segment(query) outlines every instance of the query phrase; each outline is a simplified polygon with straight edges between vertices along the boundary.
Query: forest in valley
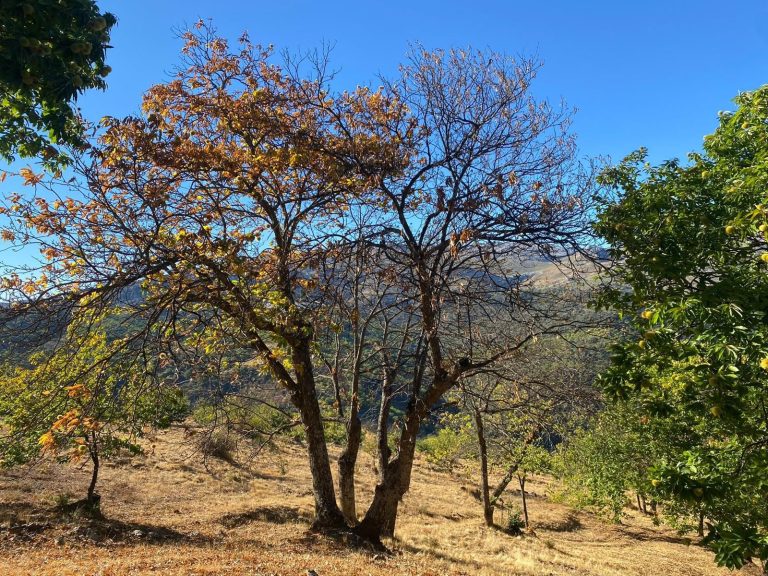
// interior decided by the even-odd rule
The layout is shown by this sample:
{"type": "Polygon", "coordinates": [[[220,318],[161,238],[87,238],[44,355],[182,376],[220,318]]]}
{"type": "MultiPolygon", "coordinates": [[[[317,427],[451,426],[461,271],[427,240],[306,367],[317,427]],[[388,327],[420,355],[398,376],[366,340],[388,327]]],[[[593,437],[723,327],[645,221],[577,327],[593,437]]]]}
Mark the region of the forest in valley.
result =
{"type": "Polygon", "coordinates": [[[668,574],[768,573],[768,85],[738,92],[700,148],[682,159],[654,162],[642,143],[622,160],[585,156],[577,146],[574,108],[538,96],[539,59],[489,49],[411,47],[396,73],[340,88],[331,50],[291,51],[221,34],[211,19],[183,28],[174,71],[144,92],[133,113],[87,120],[76,106],[79,95],[109,88],[111,36],[120,19],[89,0],[7,0],[0,7],[0,239],[0,562],[21,574],[276,574],[385,573],[643,574],[652,559],[676,558],[668,574]],[[621,535],[637,545],[637,565],[625,565],[620,547],[607,559],[590,550],[576,563],[567,554],[621,535]],[[426,539],[420,531],[439,515],[443,527],[426,539]],[[256,511],[235,513],[230,495],[256,511]],[[202,565],[183,564],[199,553],[202,565]],[[315,555],[303,565],[298,552],[315,555]]]}

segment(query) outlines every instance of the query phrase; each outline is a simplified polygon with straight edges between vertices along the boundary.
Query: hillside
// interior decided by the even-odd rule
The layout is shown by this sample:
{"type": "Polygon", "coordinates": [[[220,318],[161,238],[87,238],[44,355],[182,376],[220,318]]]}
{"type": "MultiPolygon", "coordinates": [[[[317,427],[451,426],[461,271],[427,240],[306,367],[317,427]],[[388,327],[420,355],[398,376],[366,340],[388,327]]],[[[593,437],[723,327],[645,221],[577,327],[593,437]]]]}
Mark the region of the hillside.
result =
{"type": "MultiPolygon", "coordinates": [[[[63,493],[80,498],[88,482],[88,471],[50,463],[3,473],[0,477],[0,574],[45,576],[90,575],[303,575],[311,568],[321,576],[348,574],[395,575],[442,575],[486,574],[627,576],[654,573],[670,576],[701,576],[731,573],[713,566],[711,553],[672,532],[654,527],[649,519],[630,514],[623,525],[609,525],[587,513],[578,513],[544,498],[545,479],[531,481],[529,507],[535,534],[517,538],[481,526],[481,508],[472,495],[469,479],[431,470],[420,462],[397,529],[397,539],[387,543],[395,554],[387,557],[365,549],[355,549],[308,532],[312,502],[303,449],[295,444],[285,444],[278,450],[262,456],[252,467],[209,459],[207,468],[193,451],[194,437],[177,428],[150,439],[145,456],[106,464],[101,481],[104,521],[59,517],[52,511],[63,493]]],[[[358,471],[367,487],[372,485],[372,458],[363,453],[358,471]]],[[[745,568],[738,575],[758,574],[755,568],[745,568]]],[[[371,493],[363,491],[358,497],[366,501],[371,493]]]]}

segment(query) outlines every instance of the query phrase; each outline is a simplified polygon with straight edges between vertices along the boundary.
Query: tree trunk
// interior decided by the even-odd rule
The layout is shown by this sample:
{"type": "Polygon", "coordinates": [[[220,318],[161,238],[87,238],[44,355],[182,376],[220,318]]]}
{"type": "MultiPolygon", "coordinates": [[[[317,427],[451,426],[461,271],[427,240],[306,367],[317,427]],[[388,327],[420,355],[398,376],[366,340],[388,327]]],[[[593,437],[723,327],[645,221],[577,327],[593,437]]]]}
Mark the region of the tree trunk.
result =
{"type": "Polygon", "coordinates": [[[315,387],[310,350],[308,343],[292,347],[292,358],[295,369],[298,388],[291,395],[291,400],[299,410],[305,431],[315,505],[315,517],[313,528],[317,529],[346,527],[343,515],[336,502],[334,485],[324,432],[321,413],[315,387]]]}
{"type": "Polygon", "coordinates": [[[382,470],[382,476],[375,489],[373,500],[363,519],[355,530],[357,534],[375,543],[380,541],[382,536],[393,536],[399,502],[407,491],[410,485],[411,476],[415,451],[416,439],[422,414],[420,409],[413,404],[409,407],[398,445],[398,455],[382,470]]]}
{"type": "Polygon", "coordinates": [[[394,537],[399,504],[402,498],[402,494],[396,499],[394,499],[388,502],[384,512],[384,518],[382,526],[381,535],[385,537],[393,538],[394,537]]]}
{"type": "Polygon", "coordinates": [[[697,533],[699,537],[703,537],[704,535],[704,512],[700,510],[699,515],[698,522],[697,533]]]}
{"type": "Polygon", "coordinates": [[[377,464],[379,479],[383,481],[384,472],[389,462],[391,455],[391,451],[389,447],[389,438],[388,434],[389,418],[391,403],[391,390],[392,384],[390,371],[385,368],[377,426],[377,455],[378,459],[377,464]]]}
{"type": "Polygon", "coordinates": [[[358,412],[357,401],[353,399],[350,409],[350,415],[347,430],[347,444],[338,461],[340,502],[342,512],[347,522],[353,526],[357,523],[355,491],[355,468],[361,442],[362,430],[358,412]]]}
{"type": "Polygon", "coordinates": [[[538,428],[531,430],[524,440],[522,453],[516,462],[513,462],[508,468],[503,477],[495,488],[491,495],[491,504],[495,503],[498,498],[503,494],[509,484],[516,475],[523,458],[528,448],[536,438],[538,432],[538,428]]]}
{"type": "Polygon", "coordinates": [[[528,528],[529,526],[529,519],[528,515],[526,494],[525,490],[526,478],[525,476],[518,476],[521,491],[524,519],[525,527],[528,528]]]}
{"type": "Polygon", "coordinates": [[[642,505],[642,510],[643,514],[647,515],[648,513],[647,506],[647,502],[646,498],[644,494],[640,494],[640,497],[642,505]]]}
{"type": "Polygon", "coordinates": [[[490,496],[490,500],[492,504],[496,502],[506,489],[509,484],[515,476],[520,464],[519,461],[512,464],[507,470],[504,476],[497,485],[490,496]]]}
{"type": "MultiPolygon", "coordinates": [[[[387,480],[376,485],[373,499],[363,519],[355,529],[356,534],[373,543],[379,543],[382,536],[387,536],[390,528],[393,530],[392,508],[396,510],[397,502],[400,498],[396,478],[399,474],[393,473],[387,473],[387,480]]],[[[396,458],[388,467],[388,469],[399,468],[396,458]]]]}
{"type": "MultiPolygon", "coordinates": [[[[379,484],[384,485],[391,481],[390,477],[394,472],[387,472],[390,465],[391,451],[389,444],[389,417],[391,405],[391,397],[392,383],[394,376],[390,369],[385,368],[377,426],[377,465],[379,477],[379,484]]],[[[394,537],[396,519],[401,496],[394,498],[388,497],[383,497],[384,504],[381,514],[381,524],[379,537],[394,537]]]]}
{"type": "Polygon", "coordinates": [[[92,432],[91,443],[88,448],[93,465],[91,480],[87,492],[87,501],[89,506],[93,507],[97,507],[100,499],[95,491],[97,483],[100,465],[97,440],[95,432],[92,432]]]}
{"type": "Polygon", "coordinates": [[[484,520],[486,525],[490,527],[493,526],[494,507],[490,499],[490,495],[488,473],[487,445],[484,433],[484,426],[481,411],[475,408],[474,415],[479,453],[480,471],[481,491],[484,520]]]}
{"type": "Polygon", "coordinates": [[[642,513],[643,511],[643,510],[640,498],[640,494],[636,492],[636,496],[638,511],[642,513]]]}

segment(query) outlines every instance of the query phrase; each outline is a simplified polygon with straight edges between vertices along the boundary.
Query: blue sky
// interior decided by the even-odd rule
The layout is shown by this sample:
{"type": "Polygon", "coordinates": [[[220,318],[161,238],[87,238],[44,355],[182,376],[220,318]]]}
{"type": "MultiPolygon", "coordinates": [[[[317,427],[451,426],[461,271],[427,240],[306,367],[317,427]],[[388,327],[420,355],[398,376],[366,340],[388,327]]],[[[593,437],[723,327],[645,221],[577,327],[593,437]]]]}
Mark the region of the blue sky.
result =
{"type": "Polygon", "coordinates": [[[175,31],[188,27],[200,17],[211,19],[222,34],[233,39],[246,29],[254,41],[290,50],[313,49],[325,42],[335,44],[331,63],[340,70],[339,88],[377,82],[376,74],[392,75],[403,60],[410,42],[422,42],[427,48],[474,47],[540,57],[545,63],[534,89],[537,95],[557,102],[561,97],[578,109],[574,126],[583,152],[588,155],[610,155],[615,161],[639,146],[649,147],[654,162],[681,155],[700,147],[703,136],[716,127],[716,111],[733,107],[730,101],[737,93],[768,83],[768,0],[736,0],[728,2],[678,0],[634,2],[570,0],[527,2],[494,0],[458,1],[337,1],[279,0],[275,1],[193,0],[100,0],[99,5],[119,17],[108,60],[113,69],[106,93],[90,92],[79,100],[86,117],[117,116],[137,112],[144,89],[168,78],[179,59],[180,42],[175,31]]]}
{"type": "MultiPolygon", "coordinates": [[[[167,80],[178,63],[181,44],[177,34],[200,18],[211,18],[222,34],[233,39],[246,29],[254,41],[292,51],[318,48],[323,42],[335,44],[332,63],[339,70],[338,89],[377,82],[377,74],[394,75],[411,42],[419,42],[428,48],[468,47],[487,48],[512,54],[537,55],[545,64],[533,89],[539,97],[557,101],[562,98],[578,109],[574,125],[583,155],[609,156],[616,161],[639,146],[648,146],[653,163],[700,149],[702,137],[716,127],[717,111],[732,108],[731,100],[737,93],[768,83],[768,0],[666,0],[627,1],[545,0],[523,2],[496,0],[359,1],[259,0],[98,0],[99,5],[119,17],[107,62],[113,67],[107,92],[90,91],[78,101],[86,116],[95,120],[105,115],[120,116],[138,112],[142,93],[153,84],[167,80]]],[[[25,260],[29,252],[10,253],[0,247],[0,259],[9,262],[25,260]]],[[[13,178],[0,187],[3,194],[19,187],[13,178]]]]}

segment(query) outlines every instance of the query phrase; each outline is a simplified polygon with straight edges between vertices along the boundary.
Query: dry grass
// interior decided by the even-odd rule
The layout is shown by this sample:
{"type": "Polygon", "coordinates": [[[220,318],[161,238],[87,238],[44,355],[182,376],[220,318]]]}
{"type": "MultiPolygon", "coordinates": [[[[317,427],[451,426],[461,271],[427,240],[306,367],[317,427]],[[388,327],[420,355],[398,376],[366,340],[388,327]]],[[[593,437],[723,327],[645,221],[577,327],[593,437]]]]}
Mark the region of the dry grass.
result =
{"type": "MultiPolygon", "coordinates": [[[[654,527],[647,518],[630,516],[622,526],[607,524],[588,514],[576,513],[543,497],[543,481],[531,481],[529,506],[535,534],[517,538],[481,526],[480,505],[470,493],[470,481],[419,466],[403,506],[395,540],[387,543],[395,554],[386,557],[307,532],[313,501],[302,447],[288,444],[276,452],[261,456],[252,470],[234,463],[210,460],[207,468],[188,450],[196,444],[176,428],[155,438],[145,457],[107,465],[101,479],[103,519],[61,518],[52,511],[58,496],[65,492],[79,498],[87,484],[88,472],[50,464],[7,472],[0,479],[0,575],[66,576],[71,575],[304,575],[309,568],[321,575],[458,575],[462,574],[581,575],[623,576],[632,575],[684,576],[730,574],[713,566],[711,553],[672,533],[654,527]]],[[[372,459],[363,453],[358,473],[367,490],[360,490],[360,502],[368,502],[373,481],[372,459]]],[[[759,574],[753,566],[740,571],[741,575],[759,574]]]]}

